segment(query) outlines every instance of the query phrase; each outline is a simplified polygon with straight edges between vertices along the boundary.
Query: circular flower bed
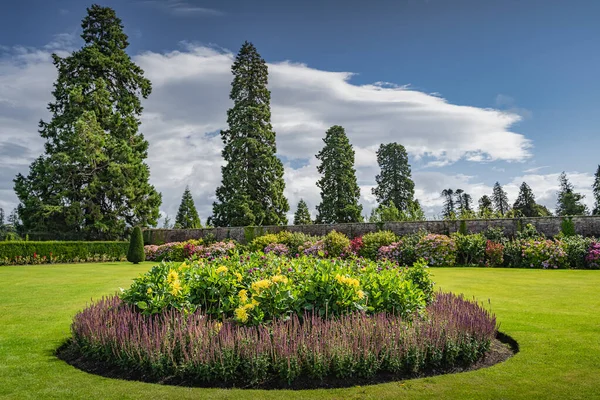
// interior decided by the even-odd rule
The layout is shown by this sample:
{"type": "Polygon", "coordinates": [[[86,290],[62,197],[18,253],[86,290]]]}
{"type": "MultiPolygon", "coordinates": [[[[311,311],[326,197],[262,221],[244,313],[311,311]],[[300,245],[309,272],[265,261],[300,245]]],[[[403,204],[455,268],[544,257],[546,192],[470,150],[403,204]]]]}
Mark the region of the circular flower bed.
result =
{"type": "Polygon", "coordinates": [[[106,369],[134,372],[137,379],[162,382],[206,386],[276,387],[336,386],[396,379],[463,368],[477,362],[489,350],[497,333],[495,317],[476,303],[449,293],[433,293],[433,284],[424,264],[419,263],[410,268],[401,268],[392,263],[357,260],[330,260],[311,257],[285,258],[272,255],[253,254],[246,256],[179,264],[162,264],[135,279],[131,287],[117,296],[110,296],[94,303],[76,315],[73,322],[69,351],[87,363],[99,363],[106,369]]]}

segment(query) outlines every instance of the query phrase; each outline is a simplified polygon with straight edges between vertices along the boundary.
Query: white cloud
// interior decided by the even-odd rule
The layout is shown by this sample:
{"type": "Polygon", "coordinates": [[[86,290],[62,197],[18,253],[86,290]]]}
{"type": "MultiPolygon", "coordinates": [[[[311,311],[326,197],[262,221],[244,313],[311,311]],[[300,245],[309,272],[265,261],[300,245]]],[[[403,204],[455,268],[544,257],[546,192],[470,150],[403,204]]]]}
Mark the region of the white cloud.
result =
{"type": "MultiPolygon", "coordinates": [[[[375,152],[380,143],[396,141],[404,144],[412,158],[423,159],[433,165],[447,165],[462,160],[477,162],[503,161],[518,162],[530,158],[530,141],[510,128],[521,118],[513,113],[451,104],[438,96],[411,90],[406,86],[379,82],[373,84],[357,85],[350,82],[353,73],[324,71],[287,61],[269,64],[269,87],[272,92],[272,122],[277,133],[278,153],[288,160],[308,159],[308,165],[294,169],[289,162],[285,165],[286,192],[293,212],[299,199],[304,198],[313,212],[319,200],[315,154],[320,150],[325,131],[334,124],[343,125],[356,150],[356,167],[366,214],[375,200],[370,192],[377,171],[375,152]]],[[[226,111],[231,105],[229,98],[233,54],[218,49],[184,43],[181,50],[166,53],[146,52],[133,57],[153,83],[153,92],[145,104],[142,131],[150,143],[148,162],[151,168],[151,181],[163,194],[163,212],[174,216],[185,185],[190,185],[203,220],[210,214],[215,188],[220,183],[221,151],[220,135],[206,135],[226,127],[226,111]]],[[[9,160],[1,160],[0,165],[26,172],[26,164],[41,152],[43,143],[36,131],[38,119],[47,117],[46,104],[51,98],[51,88],[56,74],[48,53],[58,45],[53,44],[50,49],[15,49],[0,61],[0,122],[3,126],[0,148],[8,143],[20,143],[27,150],[9,160]]],[[[471,178],[463,175],[452,177],[433,171],[415,173],[417,195],[429,211],[434,212],[440,203],[438,188],[461,186],[474,196],[483,191],[484,185],[471,182],[471,178]]],[[[16,198],[8,196],[1,200],[14,205],[16,198]]]]}
{"type": "Polygon", "coordinates": [[[213,16],[220,16],[224,14],[220,11],[215,9],[202,7],[198,6],[186,1],[174,0],[148,0],[140,2],[140,4],[157,8],[176,16],[194,16],[198,15],[213,16]]]}

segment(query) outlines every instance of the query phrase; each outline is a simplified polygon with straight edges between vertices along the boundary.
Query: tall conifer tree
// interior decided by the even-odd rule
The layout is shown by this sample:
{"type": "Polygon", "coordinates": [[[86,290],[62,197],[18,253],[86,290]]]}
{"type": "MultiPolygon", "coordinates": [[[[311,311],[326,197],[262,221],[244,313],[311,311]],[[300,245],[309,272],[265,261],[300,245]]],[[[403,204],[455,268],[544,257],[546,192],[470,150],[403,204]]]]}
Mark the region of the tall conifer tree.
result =
{"type": "Polygon", "coordinates": [[[540,209],[535,200],[535,197],[533,192],[527,183],[523,182],[520,187],[519,193],[517,198],[513,206],[513,209],[520,212],[523,216],[528,217],[535,217],[540,216],[540,209]]]}
{"type": "Polygon", "coordinates": [[[500,216],[504,216],[509,211],[510,207],[509,208],[508,198],[507,194],[499,183],[500,182],[496,182],[493,188],[492,199],[494,206],[495,210],[500,216]]]}
{"type": "Polygon", "coordinates": [[[585,196],[574,191],[574,187],[568,180],[565,172],[562,172],[559,178],[560,189],[559,190],[557,204],[556,215],[559,216],[586,215],[588,212],[587,206],[581,202],[585,196]]]}
{"type": "Polygon", "coordinates": [[[188,186],[187,185],[183,194],[181,202],[177,213],[174,227],[180,229],[197,229],[202,227],[200,218],[196,209],[192,195],[188,186]]]}
{"type": "Polygon", "coordinates": [[[311,216],[306,202],[302,198],[298,203],[297,209],[294,218],[294,225],[305,225],[312,224],[311,216]]]}
{"type": "Polygon", "coordinates": [[[595,177],[594,182],[592,187],[593,191],[594,201],[594,208],[592,214],[595,215],[600,215],[600,165],[599,165],[595,174],[595,177]]]}
{"type": "Polygon", "coordinates": [[[150,81],[144,77],[142,69],[133,62],[125,51],[129,44],[120,20],[111,8],[92,5],[82,22],[84,47],[64,58],[53,54],[53,62],[59,73],[53,89],[54,100],[47,106],[52,115],[50,122],[40,121],[40,135],[46,140],[45,153],[33,162],[28,176],[18,175],[15,180],[15,191],[20,201],[18,212],[25,231],[40,231],[61,234],[69,233],[81,238],[94,239],[112,239],[122,237],[128,225],[156,226],[162,197],[149,182],[149,170],[144,161],[147,157],[148,143],[138,131],[142,109],[140,97],[147,98],[151,91],[150,81]]]}
{"type": "Polygon", "coordinates": [[[408,160],[408,156],[404,146],[397,143],[390,143],[388,144],[381,144],[377,152],[377,159],[381,172],[376,177],[377,186],[371,190],[380,205],[388,205],[392,202],[399,212],[405,212],[409,210],[414,197],[414,183],[411,177],[411,169],[408,160]]]}
{"type": "Polygon", "coordinates": [[[334,223],[359,222],[363,221],[362,212],[362,207],[359,203],[360,191],[356,178],[356,172],[354,168],[355,154],[343,127],[336,125],[327,130],[324,140],[325,146],[315,157],[322,162],[317,168],[322,177],[316,184],[321,190],[321,202],[317,207],[317,223],[334,223]]]}
{"type": "Polygon", "coordinates": [[[217,226],[282,225],[288,224],[286,214],[289,209],[289,204],[283,193],[285,186],[282,163],[276,156],[276,135],[271,125],[270,92],[267,88],[268,72],[266,63],[260,56],[252,43],[245,42],[241,48],[232,67],[233,79],[230,98],[235,103],[227,113],[228,129],[220,132],[224,145],[222,155],[227,164],[222,169],[222,184],[216,191],[217,202],[213,203],[213,214],[210,224],[217,226]]]}

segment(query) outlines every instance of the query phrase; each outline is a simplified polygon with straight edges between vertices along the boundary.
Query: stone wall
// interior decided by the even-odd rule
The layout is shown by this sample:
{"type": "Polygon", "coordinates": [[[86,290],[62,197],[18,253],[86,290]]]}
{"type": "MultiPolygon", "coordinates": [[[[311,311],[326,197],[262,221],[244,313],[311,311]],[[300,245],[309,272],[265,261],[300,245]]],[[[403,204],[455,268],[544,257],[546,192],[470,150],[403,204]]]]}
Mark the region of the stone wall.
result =
{"type": "MultiPolygon", "coordinates": [[[[307,225],[221,228],[203,229],[149,229],[144,231],[144,238],[145,244],[158,244],[204,238],[211,236],[218,240],[233,239],[242,243],[246,243],[256,237],[268,233],[276,233],[283,230],[294,232],[302,232],[313,235],[324,235],[333,230],[344,233],[350,238],[379,230],[390,230],[401,236],[423,230],[431,233],[446,234],[459,231],[461,221],[450,221],[436,220],[434,221],[396,222],[379,224],[373,223],[358,223],[319,225],[307,225]]],[[[513,237],[520,227],[530,223],[536,227],[538,231],[550,237],[554,236],[560,232],[562,217],[540,217],[538,218],[504,219],[476,220],[465,220],[467,231],[474,233],[484,232],[489,226],[503,228],[506,235],[513,237]]],[[[581,216],[572,218],[577,233],[586,236],[593,236],[600,237],[600,216],[581,216]]]]}

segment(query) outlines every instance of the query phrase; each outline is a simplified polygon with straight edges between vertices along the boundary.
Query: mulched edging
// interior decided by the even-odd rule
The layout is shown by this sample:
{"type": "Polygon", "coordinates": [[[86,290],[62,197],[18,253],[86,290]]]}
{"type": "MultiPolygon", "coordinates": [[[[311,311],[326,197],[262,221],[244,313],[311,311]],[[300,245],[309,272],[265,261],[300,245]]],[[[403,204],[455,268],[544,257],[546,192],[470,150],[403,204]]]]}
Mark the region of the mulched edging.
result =
{"type": "MultiPolygon", "coordinates": [[[[290,389],[295,390],[325,388],[338,388],[376,384],[415,378],[471,371],[492,366],[507,360],[519,351],[519,345],[513,338],[501,332],[497,332],[496,338],[491,344],[490,349],[478,362],[466,367],[458,367],[441,370],[432,370],[422,374],[411,376],[386,373],[380,373],[371,379],[359,378],[344,379],[338,378],[330,378],[320,381],[314,379],[299,377],[290,386],[285,382],[269,382],[251,388],[256,389],[290,389]]],[[[146,374],[142,371],[124,368],[105,361],[93,360],[85,357],[72,342],[69,340],[57,349],[56,356],[70,365],[83,371],[93,374],[109,378],[179,386],[213,388],[245,388],[232,382],[225,382],[221,384],[201,382],[174,376],[157,378],[146,374]]]]}

